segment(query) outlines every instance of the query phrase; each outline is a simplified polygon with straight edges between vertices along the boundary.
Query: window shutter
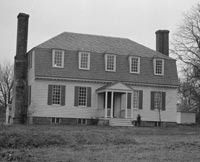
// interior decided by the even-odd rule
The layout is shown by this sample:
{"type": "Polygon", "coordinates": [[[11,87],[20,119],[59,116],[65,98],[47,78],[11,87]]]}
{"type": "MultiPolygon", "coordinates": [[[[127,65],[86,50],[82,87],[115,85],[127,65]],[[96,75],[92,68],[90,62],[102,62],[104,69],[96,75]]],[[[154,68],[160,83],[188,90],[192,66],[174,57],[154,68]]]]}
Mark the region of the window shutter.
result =
{"type": "Polygon", "coordinates": [[[128,93],[127,96],[127,109],[131,109],[131,93],[128,93]]]}
{"type": "Polygon", "coordinates": [[[48,85],[48,105],[52,105],[52,85],[48,85]]]}
{"type": "Polygon", "coordinates": [[[156,93],[152,91],[151,94],[151,110],[154,110],[154,94],[156,93]]]}
{"type": "Polygon", "coordinates": [[[143,91],[141,90],[139,90],[139,109],[142,109],[143,107],[143,91]]]}
{"type": "Polygon", "coordinates": [[[165,111],[166,107],[166,92],[162,92],[162,110],[165,111]]]}
{"type": "Polygon", "coordinates": [[[28,86],[28,105],[32,104],[31,103],[31,86],[28,86]]]}
{"type": "Polygon", "coordinates": [[[91,107],[91,87],[87,87],[87,107],[91,107]]]}
{"type": "Polygon", "coordinates": [[[61,106],[64,106],[65,104],[65,86],[61,86],[61,106]]]}
{"type": "Polygon", "coordinates": [[[78,95],[79,87],[75,87],[74,98],[74,106],[78,106],[78,95]]]}

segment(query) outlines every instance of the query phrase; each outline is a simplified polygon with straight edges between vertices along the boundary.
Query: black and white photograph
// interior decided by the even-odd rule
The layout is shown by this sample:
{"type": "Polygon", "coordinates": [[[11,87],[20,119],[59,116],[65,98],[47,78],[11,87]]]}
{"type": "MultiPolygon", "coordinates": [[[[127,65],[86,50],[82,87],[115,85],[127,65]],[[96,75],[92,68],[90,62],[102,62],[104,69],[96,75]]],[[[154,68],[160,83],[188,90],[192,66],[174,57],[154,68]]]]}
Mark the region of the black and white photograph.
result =
{"type": "Polygon", "coordinates": [[[0,128],[0,162],[200,162],[200,0],[194,0],[48,0],[0,0],[0,128]]]}

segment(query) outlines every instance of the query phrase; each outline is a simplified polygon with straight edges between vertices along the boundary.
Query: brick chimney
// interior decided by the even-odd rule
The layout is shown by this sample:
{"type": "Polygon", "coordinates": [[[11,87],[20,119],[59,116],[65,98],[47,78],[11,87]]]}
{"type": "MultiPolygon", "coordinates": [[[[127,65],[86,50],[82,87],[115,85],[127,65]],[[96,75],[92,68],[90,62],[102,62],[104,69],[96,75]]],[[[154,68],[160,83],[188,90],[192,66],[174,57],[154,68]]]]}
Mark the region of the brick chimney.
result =
{"type": "Polygon", "coordinates": [[[156,34],[156,51],[160,52],[168,56],[169,56],[169,30],[159,30],[155,32],[156,34]]]}
{"type": "Polygon", "coordinates": [[[28,15],[24,13],[19,13],[18,17],[17,15],[18,20],[17,33],[17,38],[16,55],[14,59],[14,81],[13,96],[12,111],[12,115],[13,119],[12,121],[14,124],[21,123],[21,124],[26,122],[27,110],[27,62],[27,54],[26,56],[27,48],[28,28],[28,23],[29,15],[28,15]]]}

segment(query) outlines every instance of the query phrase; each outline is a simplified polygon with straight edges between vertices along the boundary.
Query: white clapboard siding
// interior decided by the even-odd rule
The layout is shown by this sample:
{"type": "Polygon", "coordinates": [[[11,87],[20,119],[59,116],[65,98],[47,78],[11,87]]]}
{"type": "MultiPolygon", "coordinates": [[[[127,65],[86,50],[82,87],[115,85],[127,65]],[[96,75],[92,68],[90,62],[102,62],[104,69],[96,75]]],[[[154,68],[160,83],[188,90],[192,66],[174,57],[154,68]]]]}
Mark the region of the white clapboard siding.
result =
{"type": "MultiPolygon", "coordinates": [[[[95,90],[105,85],[103,84],[88,83],[68,82],[45,81],[39,80],[34,80],[31,85],[32,86],[31,103],[29,107],[30,115],[34,116],[47,117],[53,117],[76,118],[89,118],[104,117],[105,111],[103,108],[103,104],[98,104],[98,95],[95,90]],[[66,89],[65,98],[65,106],[61,106],[49,105],[47,104],[48,92],[48,85],[50,84],[65,85],[66,89]],[[75,86],[80,86],[91,87],[92,90],[91,95],[91,107],[78,107],[74,106],[74,90],[75,86]]],[[[141,115],[143,121],[158,121],[159,117],[158,110],[150,110],[151,101],[150,103],[151,95],[151,91],[159,91],[166,92],[166,110],[161,112],[161,120],[168,122],[176,122],[176,89],[157,88],[149,87],[138,87],[134,86],[131,88],[139,90],[143,90],[143,108],[138,110],[136,109],[133,110],[133,119],[136,120],[137,114],[141,115]]],[[[99,101],[103,102],[102,98],[103,96],[99,97],[99,101]]],[[[128,118],[130,118],[130,110],[128,110],[128,118]]],[[[121,100],[121,105],[123,102],[121,100]]]]}
{"type": "Polygon", "coordinates": [[[188,112],[190,113],[186,112],[177,112],[177,123],[182,124],[192,124],[196,123],[196,115],[197,114],[193,113],[188,112]]]}
{"type": "Polygon", "coordinates": [[[31,104],[32,116],[49,117],[55,117],[76,118],[94,118],[98,116],[97,113],[97,98],[96,89],[104,85],[99,84],[76,83],[68,82],[64,82],[44,81],[39,81],[37,79],[33,85],[32,92],[32,102],[31,104]],[[52,105],[48,105],[47,103],[48,95],[48,85],[50,84],[65,85],[66,89],[65,98],[65,106],[52,105]],[[91,87],[92,90],[91,95],[91,107],[80,107],[74,106],[74,90],[75,86],[80,86],[91,87]]]}
{"type": "Polygon", "coordinates": [[[175,89],[157,88],[145,87],[131,87],[134,89],[143,90],[143,105],[142,109],[136,110],[138,109],[134,109],[133,112],[133,119],[136,119],[138,113],[139,114],[140,114],[142,118],[143,121],[158,121],[159,119],[159,115],[158,110],[151,110],[151,101],[150,103],[151,97],[151,91],[159,91],[166,92],[166,109],[165,111],[161,111],[161,119],[162,121],[171,122],[176,122],[176,106],[177,90],[175,89]]]}

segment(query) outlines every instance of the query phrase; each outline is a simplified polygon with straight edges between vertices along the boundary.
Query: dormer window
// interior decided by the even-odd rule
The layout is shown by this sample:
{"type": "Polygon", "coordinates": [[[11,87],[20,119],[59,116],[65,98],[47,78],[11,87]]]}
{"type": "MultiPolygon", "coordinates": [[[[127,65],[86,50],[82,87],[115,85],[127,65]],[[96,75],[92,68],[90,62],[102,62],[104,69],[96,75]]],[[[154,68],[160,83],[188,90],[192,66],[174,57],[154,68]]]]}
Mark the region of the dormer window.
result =
{"type": "Polygon", "coordinates": [[[139,74],[140,72],[140,58],[138,57],[130,56],[129,59],[129,63],[130,73],[134,73],[139,74]]]}
{"type": "Polygon", "coordinates": [[[64,50],[52,50],[52,66],[58,68],[63,68],[64,66],[64,50]]]}
{"type": "Polygon", "coordinates": [[[105,57],[105,71],[109,71],[114,72],[116,71],[116,55],[110,54],[106,54],[105,57]]]}
{"type": "Polygon", "coordinates": [[[79,69],[88,70],[90,69],[90,53],[88,52],[79,52],[79,69]]]}
{"type": "Polygon", "coordinates": [[[164,60],[162,59],[154,59],[154,75],[164,75],[164,60]]]}

